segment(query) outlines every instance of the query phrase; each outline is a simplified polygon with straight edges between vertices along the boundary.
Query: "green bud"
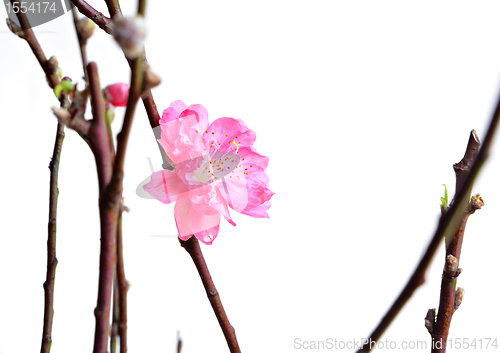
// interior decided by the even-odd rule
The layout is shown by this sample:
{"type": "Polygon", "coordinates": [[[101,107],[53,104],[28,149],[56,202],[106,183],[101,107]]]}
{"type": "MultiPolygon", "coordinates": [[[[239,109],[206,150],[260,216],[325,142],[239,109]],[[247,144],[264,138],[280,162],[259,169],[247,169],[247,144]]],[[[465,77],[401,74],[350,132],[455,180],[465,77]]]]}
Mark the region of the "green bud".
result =
{"type": "Polygon", "coordinates": [[[444,186],[445,190],[445,192],[444,197],[441,197],[440,199],[441,203],[440,207],[441,206],[442,213],[446,212],[448,209],[448,197],[447,188],[445,184],[441,184],[444,186]]]}
{"type": "Polygon", "coordinates": [[[63,79],[61,82],[62,87],[65,91],[69,92],[74,90],[75,86],[75,85],[72,81],[67,79],[63,79]]]}
{"type": "Polygon", "coordinates": [[[60,94],[63,89],[63,88],[62,84],[58,84],[54,89],[54,93],[57,98],[60,98],[60,94]]]}

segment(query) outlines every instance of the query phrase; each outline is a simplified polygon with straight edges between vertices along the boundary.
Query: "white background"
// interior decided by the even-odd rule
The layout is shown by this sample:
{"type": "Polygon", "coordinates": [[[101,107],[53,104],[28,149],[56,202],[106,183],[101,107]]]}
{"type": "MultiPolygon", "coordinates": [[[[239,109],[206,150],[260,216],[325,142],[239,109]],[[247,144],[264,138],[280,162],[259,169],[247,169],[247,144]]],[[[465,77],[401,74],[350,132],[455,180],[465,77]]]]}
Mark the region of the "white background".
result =
{"type": "MultiPolygon", "coordinates": [[[[296,352],[294,340],[359,339],[370,333],[406,283],[435,230],[440,215],[439,202],[445,182],[453,196],[454,176],[452,165],[462,158],[471,128],[483,139],[500,90],[500,3],[493,1],[472,2],[330,1],[149,1],[147,10],[148,36],[146,47],[149,63],[163,81],[153,92],[160,113],[174,100],[205,105],[211,121],[223,116],[241,119],[257,133],[256,150],[270,157],[268,172],[274,194],[269,219],[255,219],[232,212],[237,228],[222,220],[219,239],[202,249],[243,352],[296,352]]],[[[2,231],[0,242],[0,353],[35,352],[41,347],[48,211],[49,169],[57,121],[49,109],[58,104],[27,44],[9,32],[3,23],[0,27],[0,52],[2,231]]],[[[183,339],[183,353],[227,351],[226,343],[189,255],[178,244],[172,206],[137,197],[135,187],[150,174],[147,156],[159,170],[162,162],[142,104],[138,106],[126,158],[124,196],[131,213],[123,215],[126,274],[132,286],[129,292],[129,352],[175,352],[177,330],[183,339]]],[[[52,353],[91,352],[93,345],[99,254],[98,193],[94,159],[88,146],[74,131],[66,130],[60,169],[55,306],[52,353]]],[[[464,302],[453,318],[450,338],[499,338],[498,267],[500,196],[500,145],[495,142],[491,156],[473,188],[482,195],[487,206],[469,219],[463,248],[459,283],[466,291],[464,302]]],[[[430,268],[425,286],[421,286],[383,338],[401,343],[406,340],[431,341],[423,323],[427,309],[438,305],[444,245],[430,268]]],[[[47,57],[56,54],[63,74],[81,82],[82,70],[71,14],[34,29],[47,57]]],[[[113,39],[98,28],[88,44],[88,60],[97,61],[102,85],[129,80],[129,68],[113,39]]],[[[119,108],[113,126],[115,135],[120,129],[124,108],[119,108]]],[[[136,3],[123,1],[124,14],[134,14],[136,3]]],[[[89,2],[106,14],[104,1],[89,2]]]]}

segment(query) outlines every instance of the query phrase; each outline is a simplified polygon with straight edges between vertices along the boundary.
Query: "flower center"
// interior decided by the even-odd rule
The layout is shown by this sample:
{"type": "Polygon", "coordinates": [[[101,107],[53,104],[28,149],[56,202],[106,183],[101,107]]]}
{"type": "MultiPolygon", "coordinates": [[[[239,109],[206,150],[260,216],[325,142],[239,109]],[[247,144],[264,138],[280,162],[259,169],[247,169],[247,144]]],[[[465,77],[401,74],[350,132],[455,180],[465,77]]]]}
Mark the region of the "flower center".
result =
{"type": "Polygon", "coordinates": [[[236,147],[236,152],[223,152],[215,151],[202,157],[204,159],[196,169],[193,174],[197,183],[205,184],[220,180],[226,175],[234,171],[238,167],[240,160],[238,155],[239,147],[234,140],[232,142],[236,147]]]}

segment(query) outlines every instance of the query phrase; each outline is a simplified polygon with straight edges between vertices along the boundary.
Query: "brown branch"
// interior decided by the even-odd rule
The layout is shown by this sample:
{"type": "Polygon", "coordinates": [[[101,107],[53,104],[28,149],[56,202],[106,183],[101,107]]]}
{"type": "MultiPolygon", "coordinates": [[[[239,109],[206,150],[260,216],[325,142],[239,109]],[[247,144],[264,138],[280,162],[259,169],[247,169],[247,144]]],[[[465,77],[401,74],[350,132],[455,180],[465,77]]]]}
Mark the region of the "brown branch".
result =
{"type": "Polygon", "coordinates": [[[455,172],[456,178],[456,188],[455,192],[458,193],[462,186],[465,182],[468,174],[478,153],[480,145],[479,137],[474,129],[470,132],[470,135],[466,151],[461,161],[453,166],[455,172]]]}
{"type": "MultiPolygon", "coordinates": [[[[118,225],[119,211],[123,185],[123,170],[126,148],[136,106],[141,92],[143,72],[140,59],[136,59],[132,68],[132,75],[129,96],[122,129],[117,138],[117,151],[116,156],[112,162],[112,145],[104,146],[94,151],[100,177],[101,192],[100,200],[101,226],[101,255],[99,285],[98,304],[96,310],[96,330],[94,348],[94,353],[106,353],[109,327],[109,315],[111,304],[111,293],[113,281],[113,273],[115,266],[117,251],[116,237],[118,225]],[[103,152],[107,148],[110,153],[95,154],[99,151],[103,152]]],[[[104,111],[104,103],[100,89],[96,65],[90,62],[88,69],[94,118],[92,122],[90,139],[92,148],[94,144],[103,142],[110,144],[109,125],[105,122],[104,111]]],[[[120,336],[127,332],[120,328],[120,336]]],[[[126,344],[120,347],[126,348],[126,344]]]]}
{"type": "Polygon", "coordinates": [[[191,236],[187,241],[179,240],[182,246],[190,255],[197,269],[212,307],[225,337],[231,353],[241,352],[237,340],[234,328],[231,325],[223,307],[219,294],[214,284],[200,248],[199,243],[195,236],[191,236]]]}
{"type": "Polygon", "coordinates": [[[121,132],[117,135],[117,150],[116,159],[114,165],[114,174],[122,174],[126,149],[128,142],[128,138],[136,106],[141,93],[143,81],[143,72],[141,58],[137,58],[131,61],[132,73],[128,100],[125,115],[121,132]]]}
{"type": "Polygon", "coordinates": [[[143,17],[145,16],[146,2],[146,0],[139,0],[138,3],[138,9],[137,14],[143,17]]]}
{"type": "Polygon", "coordinates": [[[117,279],[116,286],[119,309],[118,331],[120,339],[120,353],[126,353],[127,351],[127,294],[129,286],[125,276],[124,264],[123,249],[122,224],[123,201],[120,209],[117,233],[117,279]]]}
{"type": "MultiPolygon", "coordinates": [[[[49,353],[51,348],[52,340],[51,336],[52,332],[54,309],[54,297],[55,277],[56,269],[58,262],[56,255],[57,212],[57,201],[59,192],[58,187],[58,175],[60,158],[63,140],[65,136],[64,131],[64,125],[59,122],[57,125],[57,130],[52,158],[49,166],[50,172],[50,185],[49,208],[48,236],[47,245],[47,267],[46,280],[43,286],[45,298],[44,313],[44,319],[41,350],[41,353],[49,353]]],[[[65,94],[61,94],[61,108],[67,107],[65,94]]]]}
{"type": "Polygon", "coordinates": [[[105,116],[105,103],[102,94],[97,70],[97,66],[94,62],[90,62],[87,66],[87,70],[89,75],[89,85],[91,97],[91,101],[93,120],[92,118],[88,136],[90,146],[95,156],[97,168],[100,192],[102,193],[106,186],[111,181],[114,149],[109,138],[109,134],[108,125],[105,116]]]}
{"type": "Polygon", "coordinates": [[[472,186],[474,181],[482,167],[488,156],[492,141],[500,119],[500,98],[499,98],[488,129],[486,136],[474,162],[461,187],[459,192],[455,195],[454,201],[449,210],[442,215],[436,231],[426,251],[414,272],[403,290],[370,336],[370,340],[359,349],[358,352],[369,352],[373,345],[369,343],[378,341],[382,335],[412,295],[417,288],[425,282],[425,274],[434,255],[445,234],[449,234],[450,230],[455,229],[459,226],[461,215],[461,210],[460,205],[468,200],[468,193],[472,186]]]}
{"type": "MultiPolygon", "coordinates": [[[[75,29],[76,31],[79,44],[82,61],[85,80],[88,84],[87,63],[88,65],[87,59],[86,48],[88,36],[86,35],[85,30],[83,23],[79,19],[77,13],[76,8],[73,8],[72,11],[75,29]]],[[[85,17],[84,17],[87,21],[89,20],[85,17]]]]}
{"type": "Polygon", "coordinates": [[[105,0],[108,10],[110,14],[111,18],[113,18],[117,15],[122,15],[122,14],[119,2],[118,0],[105,0]]]}
{"type": "Polygon", "coordinates": [[[116,353],[117,340],[119,333],[119,328],[120,312],[119,305],[118,284],[118,280],[116,276],[115,277],[113,289],[113,306],[112,310],[113,314],[112,321],[110,337],[110,353],[116,353]]]}
{"type": "MultiPolygon", "coordinates": [[[[445,266],[442,277],[439,308],[436,322],[432,326],[431,334],[433,344],[432,353],[444,353],[446,350],[446,345],[450,328],[452,317],[456,309],[455,304],[457,278],[461,271],[458,267],[466,224],[469,216],[475,212],[476,208],[471,208],[468,202],[459,206],[461,209],[461,217],[460,224],[456,231],[446,238],[446,251],[445,266]]],[[[458,192],[463,186],[477,155],[480,144],[476,131],[472,129],[464,158],[453,166],[456,174],[456,191],[458,192]]],[[[467,192],[467,201],[470,199],[471,189],[470,187],[467,192]]]]}
{"type": "Polygon", "coordinates": [[[89,144],[95,156],[100,190],[99,202],[101,233],[101,246],[97,305],[94,313],[96,318],[96,326],[93,353],[107,353],[110,315],[112,298],[111,297],[116,259],[116,236],[118,216],[118,206],[122,194],[109,192],[109,185],[112,179],[113,149],[109,136],[108,125],[105,118],[104,101],[102,96],[96,64],[92,62],[87,65],[89,80],[93,117],[89,133],[89,144]]]}
{"type": "Polygon", "coordinates": [[[113,23],[110,18],[106,17],[100,12],[99,12],[91,6],[84,0],[70,0],[78,9],[80,13],[87,17],[95,23],[108,34],[112,34],[113,27],[113,23]]]}
{"type": "MultiPolygon", "coordinates": [[[[26,40],[30,47],[33,53],[37,59],[45,74],[49,85],[53,90],[60,82],[60,80],[56,73],[57,67],[53,68],[49,63],[31,28],[29,21],[25,14],[19,11],[16,15],[20,23],[23,30],[22,38],[26,40]]],[[[13,5],[16,3],[20,4],[20,1],[9,0],[13,5]]]]}

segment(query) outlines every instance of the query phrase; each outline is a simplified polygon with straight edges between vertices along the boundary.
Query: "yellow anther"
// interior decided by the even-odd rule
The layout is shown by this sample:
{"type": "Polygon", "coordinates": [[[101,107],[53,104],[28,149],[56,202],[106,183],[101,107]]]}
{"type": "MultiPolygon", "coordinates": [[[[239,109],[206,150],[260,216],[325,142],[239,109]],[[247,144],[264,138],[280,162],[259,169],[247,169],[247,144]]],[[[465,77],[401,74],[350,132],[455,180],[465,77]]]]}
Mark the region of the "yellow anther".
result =
{"type": "Polygon", "coordinates": [[[238,143],[237,145],[233,139],[232,144],[234,144],[236,147],[236,152],[234,153],[238,153],[239,148],[238,143]]]}

